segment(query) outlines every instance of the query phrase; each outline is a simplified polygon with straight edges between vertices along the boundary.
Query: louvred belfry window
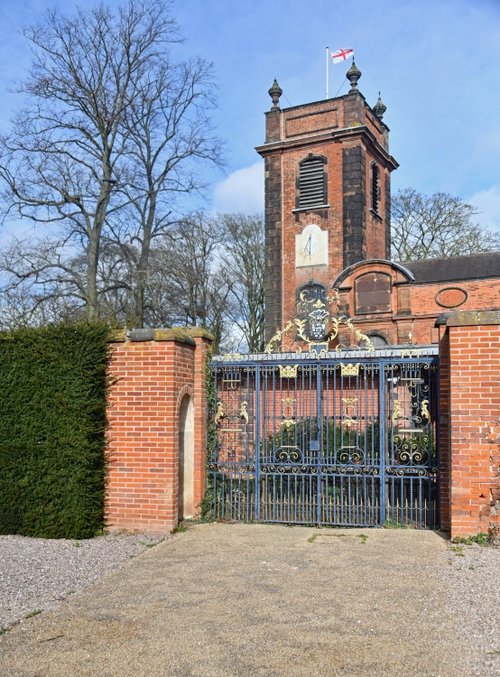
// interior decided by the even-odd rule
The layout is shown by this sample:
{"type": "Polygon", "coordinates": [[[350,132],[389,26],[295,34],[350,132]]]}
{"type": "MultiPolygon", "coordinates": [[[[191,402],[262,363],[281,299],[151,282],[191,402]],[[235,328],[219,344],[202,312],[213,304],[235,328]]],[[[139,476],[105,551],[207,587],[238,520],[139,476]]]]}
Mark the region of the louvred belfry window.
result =
{"type": "Polygon", "coordinates": [[[380,192],[380,174],[378,166],[374,163],[372,163],[371,168],[371,207],[374,212],[378,214],[379,212],[380,192]]]}
{"type": "Polygon", "coordinates": [[[311,156],[302,161],[299,166],[299,176],[298,187],[299,191],[298,208],[304,208],[304,209],[324,206],[326,203],[325,159],[321,157],[311,156]]]}

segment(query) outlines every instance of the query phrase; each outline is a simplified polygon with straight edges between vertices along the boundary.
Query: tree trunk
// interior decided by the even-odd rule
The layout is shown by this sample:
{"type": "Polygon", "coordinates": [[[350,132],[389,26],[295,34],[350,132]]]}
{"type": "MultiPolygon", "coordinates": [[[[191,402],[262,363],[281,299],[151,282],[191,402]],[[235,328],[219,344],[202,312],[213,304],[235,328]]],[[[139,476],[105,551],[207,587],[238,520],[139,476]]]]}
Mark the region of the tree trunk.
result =
{"type": "Polygon", "coordinates": [[[136,275],[136,287],[134,295],[134,309],[133,318],[134,326],[139,327],[143,327],[145,318],[145,293],[146,289],[153,229],[156,210],[156,192],[150,192],[149,199],[148,213],[144,224],[140,255],[136,275]]]}
{"type": "Polygon", "coordinates": [[[99,317],[98,289],[97,288],[97,270],[99,254],[99,242],[100,234],[94,230],[89,235],[89,240],[87,250],[87,280],[86,311],[88,322],[96,321],[99,317]]]}

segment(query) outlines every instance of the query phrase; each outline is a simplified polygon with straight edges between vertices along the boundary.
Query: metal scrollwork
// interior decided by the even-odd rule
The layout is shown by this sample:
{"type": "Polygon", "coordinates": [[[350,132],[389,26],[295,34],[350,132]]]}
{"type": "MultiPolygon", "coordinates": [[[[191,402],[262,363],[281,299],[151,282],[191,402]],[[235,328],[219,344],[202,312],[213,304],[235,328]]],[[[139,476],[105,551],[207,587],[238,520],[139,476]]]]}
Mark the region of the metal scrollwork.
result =
{"type": "Polygon", "coordinates": [[[273,336],[265,348],[265,353],[270,354],[274,353],[274,348],[275,344],[281,348],[281,341],[282,339],[294,325],[294,321],[289,321],[285,327],[281,330],[277,330],[276,334],[273,336]]]}
{"type": "Polygon", "coordinates": [[[422,434],[417,437],[414,436],[416,432],[423,432],[421,431],[414,431],[412,436],[406,437],[399,435],[394,435],[394,456],[398,463],[402,465],[418,465],[427,463],[429,454],[428,449],[430,442],[428,435],[422,434]]]}
{"type": "Polygon", "coordinates": [[[394,400],[393,407],[392,420],[394,425],[396,423],[398,419],[400,419],[403,415],[401,404],[398,400],[394,400]]]}
{"type": "Polygon", "coordinates": [[[424,399],[421,403],[421,407],[420,414],[422,421],[425,417],[428,423],[430,419],[430,413],[428,407],[429,401],[428,399],[424,399]]]}
{"type": "Polygon", "coordinates": [[[364,452],[360,448],[356,447],[343,447],[339,449],[337,454],[338,462],[344,464],[353,464],[357,465],[362,463],[364,460],[364,452]]]}
{"type": "Polygon", "coordinates": [[[299,447],[291,446],[283,446],[276,449],[275,460],[278,463],[300,463],[302,460],[302,452],[299,447]]]}
{"type": "Polygon", "coordinates": [[[347,466],[328,465],[321,468],[321,472],[324,474],[329,474],[334,475],[338,474],[342,475],[371,476],[379,476],[379,469],[376,467],[363,465],[347,466]]]}
{"type": "Polygon", "coordinates": [[[438,476],[439,472],[438,467],[425,468],[427,467],[414,467],[386,466],[385,471],[387,476],[394,477],[403,477],[407,476],[414,477],[430,477],[434,479],[438,476]]]}
{"type": "MultiPolygon", "coordinates": [[[[341,326],[346,326],[355,341],[354,347],[370,352],[374,352],[374,346],[369,337],[358,329],[347,315],[338,314],[339,300],[337,291],[331,296],[323,298],[316,297],[312,298],[308,295],[307,290],[303,290],[300,294],[297,308],[299,315],[287,323],[284,328],[278,329],[265,348],[265,353],[270,354],[283,350],[282,342],[283,338],[289,335],[293,328],[296,332],[295,340],[300,340],[307,344],[310,352],[316,352],[319,358],[327,355],[330,343],[338,337],[341,326]]],[[[337,345],[336,350],[338,351],[343,349],[342,345],[337,345]]]]}
{"type": "Polygon", "coordinates": [[[244,358],[241,354],[237,353],[225,353],[223,356],[223,360],[227,362],[232,362],[230,361],[236,362],[240,361],[244,358]]]}
{"type": "Polygon", "coordinates": [[[241,404],[239,415],[240,419],[246,424],[248,424],[249,420],[249,416],[247,406],[248,408],[248,403],[244,400],[241,404]]]}
{"type": "Polygon", "coordinates": [[[283,419],[280,424],[282,428],[285,428],[285,430],[289,430],[293,428],[296,424],[295,417],[295,400],[292,398],[282,398],[283,419]]]}
{"type": "Polygon", "coordinates": [[[421,355],[421,350],[416,348],[406,348],[401,351],[401,358],[411,358],[420,357],[421,355]]]}

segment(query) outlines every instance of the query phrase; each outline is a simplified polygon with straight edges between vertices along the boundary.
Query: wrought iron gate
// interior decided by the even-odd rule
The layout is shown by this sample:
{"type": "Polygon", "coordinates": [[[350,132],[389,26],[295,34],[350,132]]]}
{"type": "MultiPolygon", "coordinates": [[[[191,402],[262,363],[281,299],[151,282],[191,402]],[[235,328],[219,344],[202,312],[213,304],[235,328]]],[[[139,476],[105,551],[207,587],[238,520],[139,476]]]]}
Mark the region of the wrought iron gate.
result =
{"type": "Polygon", "coordinates": [[[315,353],[225,357],[212,362],[215,394],[209,425],[209,480],[213,496],[213,512],[218,519],[301,524],[356,526],[406,525],[422,528],[438,527],[437,379],[438,371],[436,348],[429,347],[418,350],[389,350],[329,353],[321,357],[315,353]]]}

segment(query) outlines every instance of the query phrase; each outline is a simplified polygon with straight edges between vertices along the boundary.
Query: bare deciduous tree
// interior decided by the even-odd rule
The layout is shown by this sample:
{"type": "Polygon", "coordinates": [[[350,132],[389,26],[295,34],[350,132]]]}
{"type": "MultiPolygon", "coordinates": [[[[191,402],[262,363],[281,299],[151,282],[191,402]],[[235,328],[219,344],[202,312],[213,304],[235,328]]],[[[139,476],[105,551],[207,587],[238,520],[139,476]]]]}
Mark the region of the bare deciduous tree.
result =
{"type": "Polygon", "coordinates": [[[392,247],[393,257],[401,261],[408,261],[436,257],[453,257],[500,249],[500,235],[482,227],[473,221],[478,212],[474,207],[458,198],[445,193],[436,193],[431,196],[425,196],[412,189],[405,189],[400,191],[392,198],[391,207],[392,229],[392,247]]]}
{"type": "Polygon", "coordinates": [[[227,338],[226,333],[230,328],[227,318],[228,299],[230,291],[230,279],[221,262],[221,246],[225,234],[219,223],[201,214],[195,214],[180,222],[171,234],[160,239],[158,244],[164,243],[164,248],[156,247],[152,255],[153,260],[147,293],[149,310],[149,325],[205,326],[211,330],[215,338],[215,350],[219,347],[220,342],[227,338]]]}
{"type": "MultiPolygon", "coordinates": [[[[167,232],[157,237],[150,253],[144,291],[144,319],[147,326],[206,326],[215,335],[215,349],[235,349],[244,344],[252,351],[263,350],[263,314],[264,310],[263,271],[264,250],[262,217],[226,214],[211,218],[198,212],[170,226],[167,232]]],[[[85,257],[71,245],[48,237],[32,244],[28,241],[17,241],[0,251],[0,265],[3,287],[0,291],[0,325],[5,326],[41,324],[61,318],[73,319],[84,314],[85,257]]],[[[101,318],[130,327],[130,312],[134,307],[136,264],[140,256],[139,245],[103,238],[97,273],[101,318]]]]}
{"type": "Polygon", "coordinates": [[[125,115],[125,124],[128,141],[128,160],[132,178],[122,189],[129,207],[121,216],[120,223],[113,226],[113,234],[133,272],[134,292],[129,317],[129,324],[142,326],[145,318],[145,296],[151,250],[154,240],[167,232],[178,219],[176,209],[178,196],[200,191],[204,186],[198,172],[200,164],[207,161],[217,165],[221,164],[221,141],[214,135],[208,114],[215,105],[213,97],[214,84],[212,65],[201,59],[194,59],[178,65],[171,65],[166,58],[151,72],[147,83],[131,104],[125,115]]]}
{"type": "MultiPolygon", "coordinates": [[[[196,123],[201,123],[203,116],[184,116],[189,107],[201,110],[211,79],[210,68],[201,62],[171,68],[165,44],[178,40],[177,26],[169,13],[170,3],[159,0],[131,0],[115,12],[102,5],[88,11],[79,10],[74,17],[68,18],[54,11],[48,13],[43,24],[26,29],[26,36],[33,47],[33,66],[23,91],[28,97],[26,108],[17,115],[11,135],[2,137],[0,147],[0,174],[6,185],[4,197],[7,212],[15,218],[28,219],[62,229],[65,243],[71,243],[83,266],[78,292],[82,297],[88,318],[93,319],[99,315],[100,296],[108,290],[99,288],[99,262],[105,233],[118,223],[118,215],[132,200],[142,229],[134,248],[126,250],[140,252],[135,270],[139,271],[138,314],[142,316],[141,303],[143,282],[151,239],[168,217],[168,209],[160,211],[157,207],[163,190],[189,189],[192,185],[188,180],[182,185],[179,163],[187,156],[203,157],[215,151],[203,134],[196,135],[196,123]],[[191,124],[180,124],[189,119],[191,124]]],[[[62,277],[68,270],[56,256],[52,262],[53,269],[59,266],[62,277]]]]}
{"type": "Polygon", "coordinates": [[[83,316],[84,300],[83,292],[85,285],[85,267],[81,257],[76,257],[73,248],[68,248],[65,240],[57,240],[53,237],[44,237],[33,240],[12,239],[0,252],[0,267],[2,284],[0,288],[0,324],[4,327],[22,325],[36,325],[83,316]]]}
{"type": "Polygon", "coordinates": [[[241,331],[250,352],[262,352],[264,348],[264,267],[265,261],[264,224],[262,215],[226,214],[219,217],[226,236],[223,254],[223,262],[231,280],[230,291],[231,303],[227,312],[231,319],[241,331]]]}

